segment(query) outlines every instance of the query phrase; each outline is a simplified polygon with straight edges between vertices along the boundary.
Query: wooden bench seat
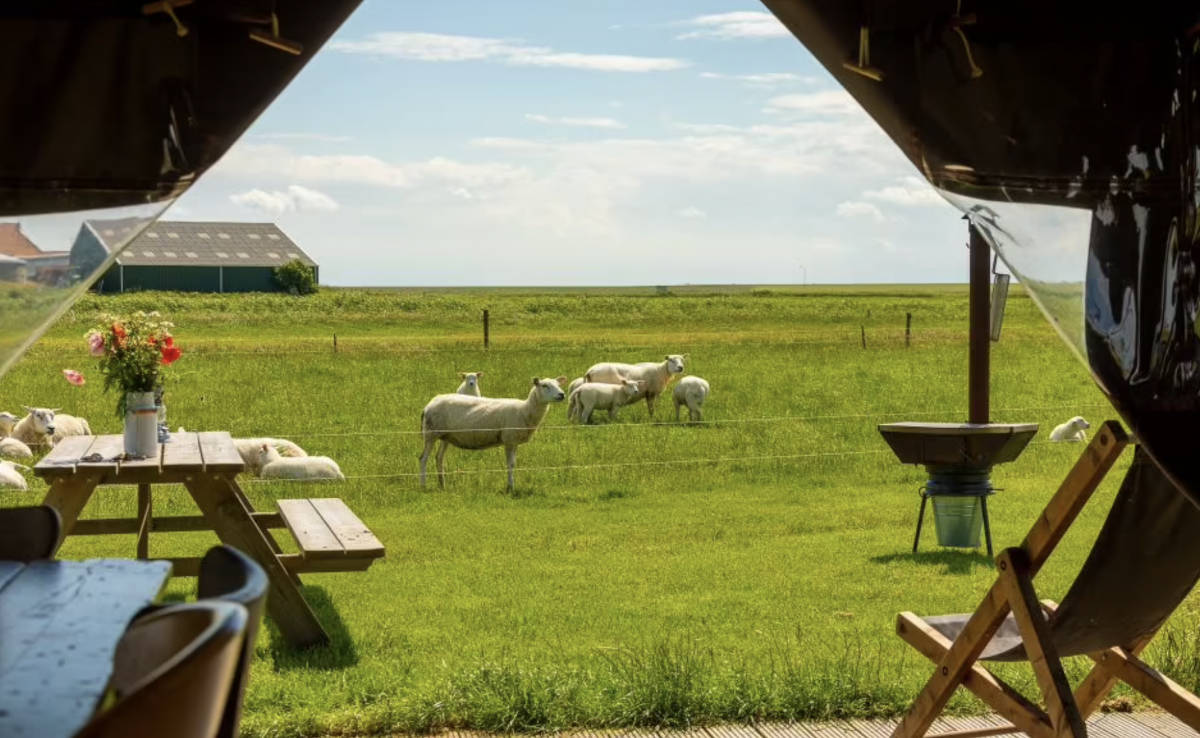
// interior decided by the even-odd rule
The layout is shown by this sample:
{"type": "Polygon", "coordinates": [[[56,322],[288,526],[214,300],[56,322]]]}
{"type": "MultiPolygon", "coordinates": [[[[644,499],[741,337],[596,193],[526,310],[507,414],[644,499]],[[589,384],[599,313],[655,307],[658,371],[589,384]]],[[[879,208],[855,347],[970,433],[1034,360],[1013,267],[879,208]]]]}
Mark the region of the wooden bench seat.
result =
{"type": "Polygon", "coordinates": [[[376,559],[385,556],[385,547],[340,498],[320,498],[316,499],[288,499],[278,500],[280,516],[296,542],[305,565],[296,569],[311,571],[348,571],[365,569],[376,559]]]}

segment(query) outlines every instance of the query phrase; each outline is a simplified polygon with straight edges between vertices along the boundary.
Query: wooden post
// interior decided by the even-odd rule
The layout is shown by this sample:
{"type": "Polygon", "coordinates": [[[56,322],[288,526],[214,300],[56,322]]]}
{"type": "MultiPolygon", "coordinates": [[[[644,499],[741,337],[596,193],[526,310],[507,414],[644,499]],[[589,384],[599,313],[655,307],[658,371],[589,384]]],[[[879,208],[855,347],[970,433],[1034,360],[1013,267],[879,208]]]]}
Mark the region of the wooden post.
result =
{"type": "Polygon", "coordinates": [[[333,349],[334,353],[337,353],[338,349],[337,338],[336,334],[333,334],[333,349]]]}
{"type": "Polygon", "coordinates": [[[905,340],[905,344],[906,348],[910,346],[911,335],[911,331],[912,315],[909,311],[906,315],[905,340]]]}
{"type": "Polygon", "coordinates": [[[152,509],[151,486],[147,484],[139,484],[137,488],[138,517],[137,558],[144,560],[149,558],[148,542],[152,521],[152,509]]]}
{"type": "Polygon", "coordinates": [[[990,392],[990,247],[976,228],[969,226],[970,273],[969,292],[969,350],[968,373],[969,405],[968,422],[975,424],[985,424],[990,422],[989,396],[990,392]]]}
{"type": "Polygon", "coordinates": [[[487,349],[490,347],[489,324],[489,309],[483,309],[483,338],[484,348],[487,349]]]}
{"type": "Polygon", "coordinates": [[[865,325],[860,325],[861,333],[861,344],[863,349],[866,349],[867,345],[866,346],[865,325]]]}

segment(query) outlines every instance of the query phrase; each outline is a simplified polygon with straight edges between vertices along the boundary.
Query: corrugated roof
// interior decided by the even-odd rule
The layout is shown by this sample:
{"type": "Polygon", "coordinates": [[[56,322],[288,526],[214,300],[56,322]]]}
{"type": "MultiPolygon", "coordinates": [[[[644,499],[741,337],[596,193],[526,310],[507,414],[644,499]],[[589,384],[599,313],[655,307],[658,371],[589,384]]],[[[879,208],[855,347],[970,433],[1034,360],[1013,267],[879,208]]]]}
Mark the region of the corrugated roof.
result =
{"type": "Polygon", "coordinates": [[[19,223],[0,223],[0,254],[17,257],[34,256],[42,253],[38,247],[21,231],[19,223]]]}
{"type": "MultiPolygon", "coordinates": [[[[278,266],[297,259],[310,266],[317,266],[315,262],[273,223],[198,222],[158,221],[141,233],[118,257],[117,262],[127,266],[278,266]]],[[[127,220],[115,221],[97,221],[85,222],[110,251],[126,237],[134,225],[127,220]]]]}

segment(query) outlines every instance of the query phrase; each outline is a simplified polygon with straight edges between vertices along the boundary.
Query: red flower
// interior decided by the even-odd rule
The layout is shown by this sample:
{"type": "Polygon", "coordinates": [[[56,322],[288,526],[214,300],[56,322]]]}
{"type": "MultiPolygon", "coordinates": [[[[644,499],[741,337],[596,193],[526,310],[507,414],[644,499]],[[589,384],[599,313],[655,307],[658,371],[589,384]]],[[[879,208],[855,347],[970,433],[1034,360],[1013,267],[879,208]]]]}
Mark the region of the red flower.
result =
{"type": "Polygon", "coordinates": [[[113,333],[116,338],[118,347],[123,347],[127,334],[123,325],[119,322],[113,322],[112,329],[113,333]]]}
{"type": "Polygon", "coordinates": [[[168,334],[164,336],[163,345],[169,348],[174,346],[174,341],[173,336],[168,334]]]}
{"type": "Polygon", "coordinates": [[[164,345],[161,350],[162,356],[161,364],[165,365],[169,365],[173,363],[181,357],[181,350],[177,347],[164,345]]]}

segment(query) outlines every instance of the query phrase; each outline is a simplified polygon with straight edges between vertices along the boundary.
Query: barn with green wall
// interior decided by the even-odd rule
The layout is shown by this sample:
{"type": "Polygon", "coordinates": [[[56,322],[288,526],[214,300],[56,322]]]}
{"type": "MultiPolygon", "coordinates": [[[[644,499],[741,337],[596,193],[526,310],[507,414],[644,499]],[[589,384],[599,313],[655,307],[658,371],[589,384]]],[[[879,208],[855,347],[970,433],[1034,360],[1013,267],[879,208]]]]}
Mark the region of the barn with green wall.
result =
{"type": "MultiPolygon", "coordinates": [[[[141,290],[163,290],[193,292],[265,292],[280,291],[273,278],[275,268],[296,259],[311,267],[319,278],[318,265],[273,223],[233,223],[158,221],[138,235],[117,257],[115,261],[94,284],[93,289],[104,294],[141,290]]],[[[85,221],[74,243],[71,254],[72,265],[86,271],[100,264],[129,237],[133,227],[130,221],[85,221]]]]}

